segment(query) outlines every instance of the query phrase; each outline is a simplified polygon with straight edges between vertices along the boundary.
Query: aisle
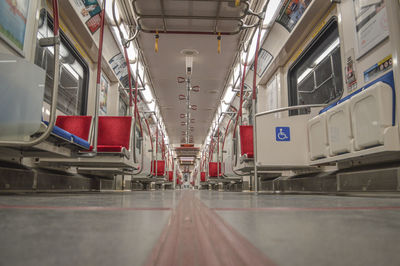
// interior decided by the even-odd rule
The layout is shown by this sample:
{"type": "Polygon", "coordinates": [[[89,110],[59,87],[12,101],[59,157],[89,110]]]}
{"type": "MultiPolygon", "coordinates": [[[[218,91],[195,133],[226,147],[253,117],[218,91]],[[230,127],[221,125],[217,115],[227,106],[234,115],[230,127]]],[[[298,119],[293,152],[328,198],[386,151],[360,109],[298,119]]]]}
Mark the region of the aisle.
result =
{"type": "Polygon", "coordinates": [[[0,195],[0,265],[281,265],[397,265],[400,260],[400,198],[343,197],[308,195],[261,195],[257,197],[249,193],[228,193],[208,191],[154,191],[146,192],[0,195]]]}

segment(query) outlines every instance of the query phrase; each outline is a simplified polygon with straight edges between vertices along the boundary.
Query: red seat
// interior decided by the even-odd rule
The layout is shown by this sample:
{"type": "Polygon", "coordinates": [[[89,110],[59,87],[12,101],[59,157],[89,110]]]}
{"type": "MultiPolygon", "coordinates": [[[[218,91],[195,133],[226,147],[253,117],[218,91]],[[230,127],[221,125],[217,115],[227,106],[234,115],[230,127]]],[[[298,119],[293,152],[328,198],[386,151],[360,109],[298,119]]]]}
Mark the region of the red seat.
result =
{"type": "Polygon", "coordinates": [[[206,172],[201,172],[200,174],[201,182],[206,182],[206,172]]]}
{"type": "Polygon", "coordinates": [[[219,162],[219,169],[218,167],[218,163],[216,162],[209,162],[209,176],[212,177],[218,177],[217,171],[218,173],[219,171],[219,176],[222,176],[222,173],[221,162],[219,162]]]}
{"type": "Polygon", "coordinates": [[[240,126],[240,137],[241,151],[241,155],[247,155],[247,158],[254,158],[253,141],[253,126],[249,125],[251,126],[240,126]]]}
{"type": "Polygon", "coordinates": [[[129,150],[129,146],[131,130],[131,125],[132,117],[124,116],[99,116],[98,135],[98,152],[121,152],[123,147],[129,150]]]}
{"type": "MultiPolygon", "coordinates": [[[[165,174],[165,161],[163,160],[158,160],[157,163],[157,176],[164,176],[165,174]]],[[[151,170],[153,177],[155,174],[156,161],[154,161],[156,160],[152,161],[152,165],[151,170]]]]}
{"type": "Polygon", "coordinates": [[[89,137],[92,118],[92,116],[57,116],[56,122],[55,125],[84,140],[88,141],[89,137]]]}
{"type": "Polygon", "coordinates": [[[168,175],[170,183],[172,180],[173,182],[173,171],[168,171],[168,175]]]}

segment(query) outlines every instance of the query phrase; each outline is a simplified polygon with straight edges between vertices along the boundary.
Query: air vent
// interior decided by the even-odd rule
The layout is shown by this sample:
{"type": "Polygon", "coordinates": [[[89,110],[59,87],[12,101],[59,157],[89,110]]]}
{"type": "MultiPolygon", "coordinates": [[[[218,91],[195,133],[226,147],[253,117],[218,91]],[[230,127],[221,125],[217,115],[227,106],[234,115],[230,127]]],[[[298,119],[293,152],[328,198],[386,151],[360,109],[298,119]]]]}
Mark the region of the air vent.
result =
{"type": "Polygon", "coordinates": [[[199,54],[200,53],[196,50],[192,49],[182,49],[180,53],[186,56],[194,57],[195,56],[199,54]]]}

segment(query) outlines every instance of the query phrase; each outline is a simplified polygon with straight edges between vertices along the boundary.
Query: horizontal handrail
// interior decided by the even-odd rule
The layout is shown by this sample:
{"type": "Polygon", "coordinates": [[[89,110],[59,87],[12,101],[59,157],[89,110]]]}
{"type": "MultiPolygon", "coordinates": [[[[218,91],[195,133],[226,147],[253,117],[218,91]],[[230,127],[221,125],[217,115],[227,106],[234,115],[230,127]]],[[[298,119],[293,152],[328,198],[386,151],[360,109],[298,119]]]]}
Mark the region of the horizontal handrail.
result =
{"type": "Polygon", "coordinates": [[[301,105],[285,107],[267,111],[258,113],[255,116],[255,117],[277,113],[286,111],[302,109],[311,108],[323,108],[327,106],[327,104],[311,104],[307,105],[301,105]]]}

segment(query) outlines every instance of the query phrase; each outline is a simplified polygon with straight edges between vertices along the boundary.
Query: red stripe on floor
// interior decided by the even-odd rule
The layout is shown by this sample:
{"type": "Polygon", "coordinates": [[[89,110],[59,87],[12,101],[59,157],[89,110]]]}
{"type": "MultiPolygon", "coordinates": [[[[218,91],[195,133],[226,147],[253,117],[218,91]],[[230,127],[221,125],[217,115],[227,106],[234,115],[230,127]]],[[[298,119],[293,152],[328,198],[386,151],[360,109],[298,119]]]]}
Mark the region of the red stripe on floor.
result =
{"type": "Polygon", "coordinates": [[[400,206],[363,206],[359,207],[271,207],[249,208],[212,208],[212,210],[219,211],[322,211],[343,210],[400,210],[400,206]]]}
{"type": "Polygon", "coordinates": [[[268,258],[228,224],[215,212],[204,205],[201,201],[196,198],[194,192],[189,191],[184,193],[176,209],[174,210],[168,223],[164,229],[159,240],[153,249],[145,265],[227,265],[231,266],[242,265],[275,265],[268,258]]]}
{"type": "Polygon", "coordinates": [[[23,209],[44,210],[68,210],[89,211],[167,211],[172,209],[170,208],[141,208],[109,207],[87,206],[39,206],[31,205],[33,206],[27,205],[0,205],[0,209],[23,209]]]}

